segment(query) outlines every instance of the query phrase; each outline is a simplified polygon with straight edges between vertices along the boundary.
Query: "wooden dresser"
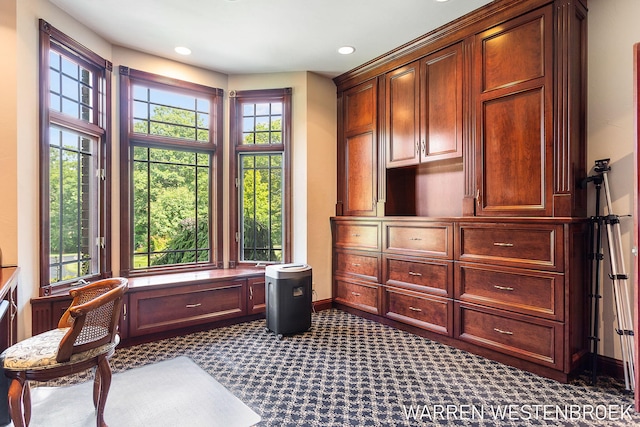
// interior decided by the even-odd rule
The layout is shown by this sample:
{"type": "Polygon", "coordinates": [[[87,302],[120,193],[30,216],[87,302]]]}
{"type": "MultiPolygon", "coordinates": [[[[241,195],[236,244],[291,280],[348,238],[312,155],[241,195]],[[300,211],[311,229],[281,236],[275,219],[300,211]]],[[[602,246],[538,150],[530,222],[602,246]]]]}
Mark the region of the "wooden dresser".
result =
{"type": "Polygon", "coordinates": [[[586,191],[577,184],[586,176],[586,72],[587,12],[585,0],[497,0],[334,79],[338,89],[338,181],[336,214],[331,223],[333,234],[334,302],[345,309],[563,382],[579,367],[588,347],[588,286],[589,282],[586,191]]]}

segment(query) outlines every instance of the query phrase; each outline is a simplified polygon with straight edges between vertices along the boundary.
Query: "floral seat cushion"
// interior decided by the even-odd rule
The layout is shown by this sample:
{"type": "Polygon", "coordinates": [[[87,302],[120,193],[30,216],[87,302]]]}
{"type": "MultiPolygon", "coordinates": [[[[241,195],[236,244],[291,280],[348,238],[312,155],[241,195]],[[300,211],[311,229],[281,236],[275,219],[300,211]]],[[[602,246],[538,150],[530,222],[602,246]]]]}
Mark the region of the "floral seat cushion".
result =
{"type": "Polygon", "coordinates": [[[119,339],[114,343],[108,343],[81,353],[73,354],[68,362],[57,362],[56,357],[61,340],[70,328],[58,328],[42,333],[19,342],[5,350],[0,356],[0,361],[4,369],[15,371],[48,369],[86,360],[110,351],[118,344],[119,339]]]}

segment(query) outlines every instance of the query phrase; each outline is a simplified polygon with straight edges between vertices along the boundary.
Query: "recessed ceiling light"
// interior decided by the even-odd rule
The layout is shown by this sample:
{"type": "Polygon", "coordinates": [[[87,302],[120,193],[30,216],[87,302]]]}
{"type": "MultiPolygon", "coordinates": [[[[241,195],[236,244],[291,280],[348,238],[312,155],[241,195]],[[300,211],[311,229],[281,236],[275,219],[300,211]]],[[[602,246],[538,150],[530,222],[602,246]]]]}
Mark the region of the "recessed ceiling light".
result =
{"type": "Polygon", "coordinates": [[[435,0],[438,2],[446,2],[450,0],[448,0],[435,0]]]}
{"type": "Polygon", "coordinates": [[[188,48],[183,46],[179,46],[174,48],[175,52],[181,55],[189,55],[191,54],[191,50],[188,48]]]}
{"type": "Polygon", "coordinates": [[[338,49],[338,51],[340,54],[347,55],[352,54],[354,51],[355,53],[355,48],[351,46],[343,46],[338,49]]]}

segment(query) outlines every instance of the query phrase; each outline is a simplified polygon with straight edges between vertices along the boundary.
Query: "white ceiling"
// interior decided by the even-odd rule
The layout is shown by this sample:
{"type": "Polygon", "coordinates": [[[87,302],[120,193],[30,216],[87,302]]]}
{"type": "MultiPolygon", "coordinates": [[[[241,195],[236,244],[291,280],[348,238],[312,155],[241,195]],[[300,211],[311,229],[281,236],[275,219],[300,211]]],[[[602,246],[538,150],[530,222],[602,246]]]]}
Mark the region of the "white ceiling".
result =
{"type": "Polygon", "coordinates": [[[444,3],[433,0],[49,0],[54,4],[113,44],[176,60],[227,74],[267,73],[297,71],[310,71],[333,77],[352,69],[492,1],[488,0],[450,0],[444,3]],[[345,44],[356,47],[356,53],[347,56],[338,54],[337,49],[345,44]],[[174,52],[175,46],[187,46],[193,51],[187,58],[174,52]]]}

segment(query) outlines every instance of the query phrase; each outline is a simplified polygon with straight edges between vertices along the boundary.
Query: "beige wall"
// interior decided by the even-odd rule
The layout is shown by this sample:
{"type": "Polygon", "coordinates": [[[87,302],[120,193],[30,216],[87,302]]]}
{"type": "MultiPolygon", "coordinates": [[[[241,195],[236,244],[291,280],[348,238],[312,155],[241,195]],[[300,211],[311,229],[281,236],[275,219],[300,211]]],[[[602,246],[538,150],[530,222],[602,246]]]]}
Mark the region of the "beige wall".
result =
{"type": "MultiPolygon", "coordinates": [[[[633,44],[640,41],[640,26],[636,23],[640,13],[640,2],[636,0],[589,0],[588,105],[588,165],[590,169],[597,159],[610,158],[612,171],[608,173],[614,214],[624,215],[633,213],[634,169],[634,150],[635,138],[633,94],[633,44]]],[[[602,316],[600,326],[600,353],[610,357],[622,359],[618,338],[614,331],[616,321],[611,283],[605,274],[603,282],[602,316]]],[[[621,230],[626,271],[632,274],[633,218],[621,218],[621,230]]],[[[590,188],[590,210],[592,214],[595,208],[594,191],[590,188]]],[[[608,262],[605,262],[604,273],[610,272],[608,262]]],[[[605,242],[605,259],[609,257],[607,246],[605,242]]]]}
{"type": "Polygon", "coordinates": [[[229,76],[229,90],[249,90],[253,89],[291,87],[292,91],[292,208],[292,261],[308,263],[312,268],[314,294],[314,300],[331,298],[331,237],[329,219],[334,213],[334,205],[336,197],[336,88],[331,80],[310,72],[229,76]]]}
{"type": "MultiPolygon", "coordinates": [[[[228,89],[240,90],[293,87],[293,167],[293,257],[295,262],[308,262],[314,269],[314,284],[319,298],[330,298],[331,290],[329,217],[333,212],[335,196],[335,87],[330,79],[304,72],[242,76],[231,76],[183,64],[110,44],[45,0],[0,0],[0,53],[5,60],[0,68],[0,89],[3,96],[0,108],[0,142],[0,189],[5,207],[0,213],[0,245],[4,253],[4,263],[18,263],[21,268],[19,294],[19,338],[30,335],[31,325],[30,298],[38,295],[39,214],[38,209],[38,18],[43,19],[113,63],[113,193],[112,225],[114,233],[112,260],[114,275],[119,272],[119,252],[118,135],[118,65],[124,66],[223,89],[225,94],[224,115],[228,118],[228,89]],[[321,189],[327,200],[308,206],[309,185],[321,189]],[[309,183],[308,175],[318,176],[321,170],[331,178],[309,183]],[[322,254],[310,248],[311,244],[327,248],[322,254]]],[[[224,162],[225,178],[222,197],[226,208],[229,202],[228,162],[224,162]]],[[[224,120],[224,157],[228,158],[228,120],[224,120]]],[[[224,260],[229,260],[229,237],[225,235],[224,260]]],[[[225,208],[223,233],[228,229],[229,219],[225,208]]]]}
{"type": "Polygon", "coordinates": [[[0,57],[4,63],[0,69],[0,92],[2,99],[0,106],[0,192],[3,207],[0,211],[0,250],[2,250],[2,265],[14,265],[18,261],[17,204],[17,146],[15,142],[17,138],[17,91],[15,83],[17,78],[16,4],[14,0],[0,0],[0,57]]]}

